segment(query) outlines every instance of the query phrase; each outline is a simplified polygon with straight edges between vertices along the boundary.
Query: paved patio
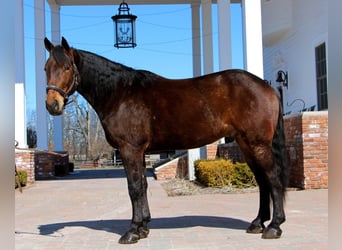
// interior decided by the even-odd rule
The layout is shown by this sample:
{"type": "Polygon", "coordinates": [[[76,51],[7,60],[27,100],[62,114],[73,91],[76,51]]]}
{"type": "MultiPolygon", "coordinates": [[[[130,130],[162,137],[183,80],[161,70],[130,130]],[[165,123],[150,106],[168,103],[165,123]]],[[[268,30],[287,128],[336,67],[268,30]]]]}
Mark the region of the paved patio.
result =
{"type": "Polygon", "coordinates": [[[119,245],[118,240],[129,226],[131,215],[131,207],[127,189],[127,185],[123,170],[76,170],[74,174],[56,180],[38,181],[33,185],[24,189],[23,194],[16,191],[15,198],[16,205],[15,212],[15,249],[31,250],[54,249],[83,249],[153,249],[157,250],[170,249],[208,249],[212,250],[221,249],[328,249],[328,190],[289,191],[287,196],[286,209],[287,220],[282,227],[283,233],[282,238],[275,240],[267,240],[261,239],[261,235],[253,235],[245,233],[246,228],[257,213],[258,207],[258,193],[197,195],[189,196],[168,197],[159,182],[150,177],[148,194],[152,218],[149,237],[133,245],[119,245]]]}

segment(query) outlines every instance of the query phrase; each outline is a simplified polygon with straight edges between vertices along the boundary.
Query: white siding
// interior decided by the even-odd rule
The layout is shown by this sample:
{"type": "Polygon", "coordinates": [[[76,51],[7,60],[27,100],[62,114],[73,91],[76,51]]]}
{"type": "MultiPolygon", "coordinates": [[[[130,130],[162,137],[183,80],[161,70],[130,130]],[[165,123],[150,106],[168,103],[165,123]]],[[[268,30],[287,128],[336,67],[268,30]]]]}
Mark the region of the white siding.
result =
{"type": "MultiPolygon", "coordinates": [[[[289,89],[283,88],[284,100],[284,112],[296,112],[302,109],[303,105],[301,102],[296,102],[290,107],[286,104],[291,104],[294,100],[299,98],[304,100],[307,108],[315,104],[317,109],[316,76],[315,65],[315,47],[323,42],[327,44],[328,24],[327,0],[286,0],[291,2],[291,13],[287,10],[288,15],[291,16],[291,22],[284,18],[289,25],[278,26],[289,28],[283,36],[278,41],[271,43],[266,39],[270,43],[264,44],[264,74],[266,80],[271,80],[274,87],[280,86],[276,81],[276,75],[278,70],[288,71],[289,79],[289,89]]],[[[278,10],[277,3],[285,0],[270,0],[263,3],[263,21],[273,22],[270,14],[273,8],[278,10]]],[[[269,38],[270,31],[263,31],[264,37],[269,38]]],[[[277,22],[277,15],[273,15],[274,22],[277,22]]],[[[272,32],[276,32],[273,28],[272,32]]],[[[279,12],[274,11],[275,14],[279,12]]]]}

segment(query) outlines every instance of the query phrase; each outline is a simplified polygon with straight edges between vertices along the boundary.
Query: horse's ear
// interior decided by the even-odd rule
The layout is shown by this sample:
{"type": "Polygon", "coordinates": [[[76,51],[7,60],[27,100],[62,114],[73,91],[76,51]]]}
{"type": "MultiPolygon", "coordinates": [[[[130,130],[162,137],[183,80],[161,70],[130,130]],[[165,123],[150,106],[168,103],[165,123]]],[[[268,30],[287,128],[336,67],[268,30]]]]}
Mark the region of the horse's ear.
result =
{"type": "Polygon", "coordinates": [[[45,47],[47,51],[51,52],[54,47],[54,45],[48,40],[49,39],[45,37],[44,42],[45,47]]]}
{"type": "Polygon", "coordinates": [[[63,36],[62,38],[62,42],[61,43],[63,47],[66,51],[70,51],[70,47],[67,41],[63,36]]]}

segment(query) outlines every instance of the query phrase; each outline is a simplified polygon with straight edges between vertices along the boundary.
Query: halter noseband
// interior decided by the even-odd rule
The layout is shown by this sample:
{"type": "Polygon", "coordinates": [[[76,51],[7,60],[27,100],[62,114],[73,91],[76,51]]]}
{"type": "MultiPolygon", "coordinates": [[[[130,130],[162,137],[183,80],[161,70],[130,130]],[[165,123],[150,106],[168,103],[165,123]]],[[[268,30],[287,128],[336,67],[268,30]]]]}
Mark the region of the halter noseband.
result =
{"type": "Polygon", "coordinates": [[[53,90],[58,92],[59,94],[63,96],[65,105],[66,104],[68,104],[68,99],[70,95],[71,92],[75,89],[76,89],[79,84],[79,72],[74,62],[73,65],[73,80],[71,84],[67,90],[65,91],[55,85],[50,85],[46,87],[46,92],[50,91],[48,90],[53,90]]]}

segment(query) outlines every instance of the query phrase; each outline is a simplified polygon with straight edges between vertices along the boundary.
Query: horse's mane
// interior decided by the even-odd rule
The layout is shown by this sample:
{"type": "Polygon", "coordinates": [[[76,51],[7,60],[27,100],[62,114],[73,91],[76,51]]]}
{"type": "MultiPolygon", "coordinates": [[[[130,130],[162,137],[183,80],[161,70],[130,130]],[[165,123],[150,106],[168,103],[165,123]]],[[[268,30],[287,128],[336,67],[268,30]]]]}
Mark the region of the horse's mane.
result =
{"type": "MultiPolygon", "coordinates": [[[[155,82],[157,78],[163,78],[156,74],[146,70],[137,70],[119,63],[109,60],[109,59],[99,55],[92,52],[87,51],[73,48],[74,50],[78,52],[82,55],[87,55],[95,57],[101,61],[109,67],[111,73],[116,72],[111,76],[116,79],[110,82],[114,85],[111,87],[118,87],[114,86],[119,82],[123,84],[138,86],[146,86],[155,82]],[[126,79],[123,81],[118,79],[126,79]]],[[[52,55],[55,60],[57,64],[61,66],[71,64],[70,60],[68,56],[66,56],[65,51],[63,47],[57,44],[52,51],[52,55]]],[[[110,85],[105,87],[110,88],[110,85]]]]}

